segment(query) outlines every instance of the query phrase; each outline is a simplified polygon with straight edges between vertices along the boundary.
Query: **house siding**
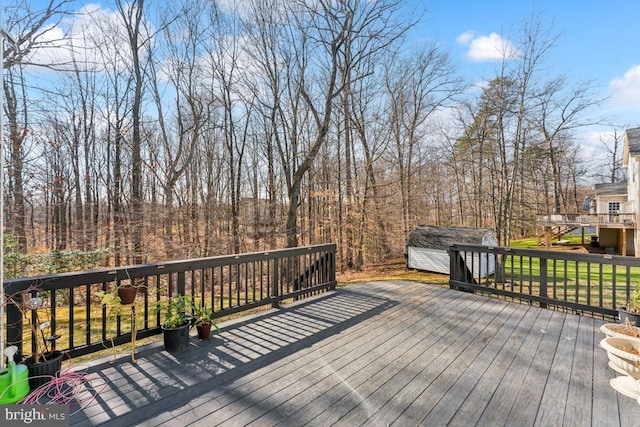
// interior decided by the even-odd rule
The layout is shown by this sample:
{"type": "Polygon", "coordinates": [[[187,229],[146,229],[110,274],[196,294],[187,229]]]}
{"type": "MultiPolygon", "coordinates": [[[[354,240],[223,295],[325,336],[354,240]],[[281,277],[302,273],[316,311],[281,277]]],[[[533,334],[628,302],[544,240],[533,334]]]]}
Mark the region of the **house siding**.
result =
{"type": "MultiPolygon", "coordinates": [[[[640,202],[640,163],[637,155],[631,155],[627,164],[627,195],[629,208],[628,212],[635,212],[635,223],[640,224],[639,220],[640,202]]],[[[639,253],[640,243],[640,234],[636,230],[631,237],[631,242],[627,241],[627,247],[631,246],[635,255],[639,253]]]]}

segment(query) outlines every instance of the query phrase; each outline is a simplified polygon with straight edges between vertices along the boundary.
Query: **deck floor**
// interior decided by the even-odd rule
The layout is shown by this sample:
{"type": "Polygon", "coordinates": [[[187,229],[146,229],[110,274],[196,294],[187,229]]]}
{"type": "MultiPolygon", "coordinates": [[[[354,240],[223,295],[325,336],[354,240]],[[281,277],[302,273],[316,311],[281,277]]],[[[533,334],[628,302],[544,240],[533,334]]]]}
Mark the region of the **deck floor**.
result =
{"type": "Polygon", "coordinates": [[[408,281],[357,283],[321,296],[222,325],[223,333],[203,342],[193,338],[189,350],[169,355],[159,342],[140,348],[138,362],[134,366],[125,355],[113,365],[101,360],[82,368],[107,378],[106,386],[85,409],[71,408],[73,426],[113,425],[166,426],[360,426],[471,426],[637,426],[640,419],[640,404],[614,391],[608,382],[617,375],[607,365],[606,352],[598,346],[602,321],[408,281]]]}

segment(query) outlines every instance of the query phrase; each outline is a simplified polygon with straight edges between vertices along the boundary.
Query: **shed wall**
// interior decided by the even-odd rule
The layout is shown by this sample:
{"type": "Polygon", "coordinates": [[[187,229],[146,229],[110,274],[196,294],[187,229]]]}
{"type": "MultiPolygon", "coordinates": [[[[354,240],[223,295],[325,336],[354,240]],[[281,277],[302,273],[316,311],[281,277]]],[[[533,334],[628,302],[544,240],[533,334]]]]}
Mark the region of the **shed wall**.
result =
{"type": "Polygon", "coordinates": [[[448,254],[445,250],[430,249],[426,248],[408,247],[408,257],[407,264],[408,268],[420,270],[429,271],[445,274],[449,274],[450,263],[448,254]]]}
{"type": "MultiPolygon", "coordinates": [[[[446,274],[450,274],[450,258],[447,251],[423,248],[408,247],[407,268],[446,274]]],[[[495,255],[484,253],[479,256],[472,257],[472,254],[465,254],[465,263],[475,278],[483,278],[494,273],[495,269],[495,255]]]]}

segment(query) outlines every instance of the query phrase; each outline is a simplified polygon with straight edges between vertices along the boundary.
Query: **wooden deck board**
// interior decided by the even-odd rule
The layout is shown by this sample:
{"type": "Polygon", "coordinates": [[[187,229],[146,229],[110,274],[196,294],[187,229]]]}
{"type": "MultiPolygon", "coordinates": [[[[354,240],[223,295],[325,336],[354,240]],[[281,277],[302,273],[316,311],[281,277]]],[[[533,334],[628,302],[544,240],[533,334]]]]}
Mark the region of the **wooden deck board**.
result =
{"type": "MultiPolygon", "coordinates": [[[[397,336],[391,343],[391,352],[379,350],[372,364],[369,365],[367,370],[362,370],[355,375],[346,378],[348,387],[341,386],[341,393],[335,393],[328,389],[324,400],[330,405],[321,405],[314,410],[323,421],[336,422],[350,410],[359,405],[363,408],[365,414],[370,414],[378,405],[369,401],[369,396],[378,387],[388,383],[392,388],[400,384],[408,382],[415,376],[415,372],[422,366],[423,353],[430,351],[440,351],[446,347],[441,342],[450,330],[446,327],[434,328],[426,322],[420,326],[414,335],[417,340],[413,340],[408,347],[404,342],[397,343],[397,336]],[[389,377],[395,374],[393,381],[389,384],[389,377]]],[[[444,310],[438,311],[437,316],[449,318],[453,317],[450,307],[444,307],[444,310]]],[[[393,392],[389,391],[393,401],[398,401],[398,397],[393,392]]],[[[474,302],[467,307],[472,314],[474,302]]],[[[408,312],[414,318],[416,313],[408,312]]]]}
{"type": "MultiPolygon", "coordinates": [[[[505,377],[506,372],[516,356],[518,348],[520,347],[537,316],[530,307],[522,305],[517,308],[521,316],[515,320],[515,327],[504,344],[500,343],[500,347],[492,345],[491,353],[493,357],[490,364],[484,371],[480,379],[453,419],[452,424],[464,423],[470,425],[476,425],[484,414],[486,408],[491,402],[496,391],[505,377]]],[[[510,378],[506,377],[506,384],[509,384],[510,378]]]]}
{"type": "Polygon", "coordinates": [[[261,426],[450,425],[609,425],[632,426],[640,416],[639,404],[615,392],[608,384],[615,375],[607,365],[606,352],[597,345],[603,336],[597,329],[604,322],[409,281],[354,284],[323,296],[224,324],[222,334],[202,343],[194,339],[190,349],[173,355],[163,351],[159,343],[141,348],[137,366],[122,356],[113,367],[104,361],[95,362],[85,370],[101,372],[108,379],[107,388],[87,407],[71,415],[73,426],[113,425],[173,426],[248,425],[261,426]]]}
{"type": "Polygon", "coordinates": [[[544,335],[530,366],[516,395],[516,403],[511,409],[508,416],[511,425],[524,426],[534,425],[539,408],[540,401],[544,390],[551,367],[551,363],[562,328],[566,314],[557,311],[553,311],[546,325],[541,322],[536,324],[537,330],[544,335]]]}
{"type": "Polygon", "coordinates": [[[460,321],[453,330],[442,336],[433,348],[438,348],[438,353],[431,351],[424,352],[420,360],[419,371],[408,381],[401,379],[395,385],[401,389],[394,395],[389,396],[385,405],[381,409],[375,419],[380,419],[383,423],[403,425],[419,425],[426,414],[426,409],[434,407],[441,399],[442,395],[441,391],[447,391],[461,373],[461,369],[465,362],[458,363],[460,359],[464,359],[478,350],[479,345],[476,339],[489,329],[492,322],[499,322],[498,317],[503,314],[504,305],[494,305],[490,302],[485,301],[471,314],[467,308],[462,309],[457,315],[460,321]]]}
{"type": "MultiPolygon", "coordinates": [[[[358,386],[371,377],[382,358],[406,358],[401,352],[412,348],[415,344],[417,328],[420,328],[420,322],[407,327],[410,314],[404,313],[393,313],[393,318],[381,322],[375,327],[380,330],[380,338],[379,343],[373,342],[362,335],[345,343],[338,342],[334,343],[336,349],[331,352],[337,357],[331,361],[330,354],[323,355],[322,359],[325,363],[321,380],[302,390],[290,390],[291,399],[283,401],[277,408],[280,413],[292,414],[295,420],[295,411],[306,412],[307,419],[313,413],[324,410],[325,406],[317,404],[319,398],[324,394],[336,397],[337,393],[327,393],[343,385],[344,381],[352,387],[358,386]],[[286,404],[290,408],[282,408],[286,404]]],[[[277,421],[283,422],[284,418],[277,421]]]]}
{"type": "MultiPolygon", "coordinates": [[[[546,325],[551,315],[550,311],[540,310],[532,310],[530,323],[520,323],[512,336],[514,338],[513,343],[513,349],[504,348],[509,352],[513,352],[513,358],[510,363],[486,407],[482,411],[479,424],[484,425],[505,425],[510,423],[509,417],[516,414],[526,402],[516,400],[519,391],[523,386],[527,371],[532,364],[543,336],[539,329],[538,325],[546,325]],[[508,411],[500,409],[503,408],[512,408],[508,411]],[[534,311],[538,316],[533,316],[534,311]]],[[[533,380],[538,381],[539,377],[533,380]]]]}
{"type": "Polygon", "coordinates": [[[465,352],[464,356],[455,361],[453,365],[458,371],[458,377],[454,383],[422,421],[422,425],[434,425],[440,423],[448,422],[453,419],[468,398],[470,394],[493,359],[494,346],[502,346],[511,334],[516,325],[515,321],[521,314],[515,305],[507,305],[497,321],[492,322],[486,330],[476,338],[483,344],[476,346],[480,353],[465,352]]]}
{"type": "MultiPolygon", "coordinates": [[[[571,370],[564,420],[564,425],[591,425],[591,410],[587,411],[582,408],[591,407],[592,396],[591,385],[593,374],[593,357],[584,357],[578,358],[574,357],[571,370]]],[[[576,348],[597,348],[597,343],[594,344],[594,319],[585,317],[579,317],[578,333],[576,339],[576,348]]]]}
{"type": "MultiPolygon", "coordinates": [[[[340,354],[341,359],[347,359],[348,364],[332,361],[324,355],[323,360],[327,361],[327,374],[322,382],[315,385],[313,389],[305,392],[302,397],[290,402],[294,404],[288,418],[297,422],[310,421],[335,404],[337,400],[349,394],[353,388],[359,386],[370,378],[382,359],[390,357],[396,359],[404,356],[400,353],[412,348],[416,344],[411,341],[426,334],[418,334],[428,326],[424,321],[416,322],[414,313],[399,309],[399,311],[389,311],[374,324],[372,330],[376,330],[379,338],[374,342],[366,335],[356,336],[346,348],[344,343],[337,341],[332,344],[336,353],[340,354]]],[[[287,423],[286,418],[278,421],[287,423]]],[[[427,303],[426,299],[421,303],[419,305],[427,303]]]]}
{"type": "MultiPolygon", "coordinates": [[[[576,353],[576,338],[578,330],[579,316],[566,316],[565,320],[551,365],[551,368],[543,394],[537,419],[535,424],[542,425],[563,425],[572,367],[575,351],[576,353]]],[[[587,356],[583,353],[582,357],[587,356]]]]}

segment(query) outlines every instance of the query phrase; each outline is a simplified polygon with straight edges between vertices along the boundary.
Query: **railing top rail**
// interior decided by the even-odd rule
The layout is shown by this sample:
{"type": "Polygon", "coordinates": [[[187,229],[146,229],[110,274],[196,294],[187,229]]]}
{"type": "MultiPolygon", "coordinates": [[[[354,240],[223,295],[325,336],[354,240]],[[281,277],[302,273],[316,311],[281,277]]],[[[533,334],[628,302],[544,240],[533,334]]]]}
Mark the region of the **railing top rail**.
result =
{"type": "Polygon", "coordinates": [[[448,250],[459,251],[491,253],[514,256],[521,256],[550,259],[597,263],[615,265],[620,265],[634,267],[640,267],[640,258],[619,255],[601,254],[590,254],[561,251],[554,251],[535,249],[528,249],[493,246],[488,246],[465,244],[453,244],[448,250]]]}
{"type": "Polygon", "coordinates": [[[176,272],[239,264],[248,262],[269,260],[308,253],[314,253],[326,251],[335,251],[336,243],[329,243],[268,251],[228,255],[172,261],[160,262],[138,265],[106,268],[87,271],[62,273],[5,280],[4,283],[7,294],[20,291],[30,284],[37,283],[39,288],[44,291],[89,284],[142,278],[159,274],[166,274],[176,272]]]}

